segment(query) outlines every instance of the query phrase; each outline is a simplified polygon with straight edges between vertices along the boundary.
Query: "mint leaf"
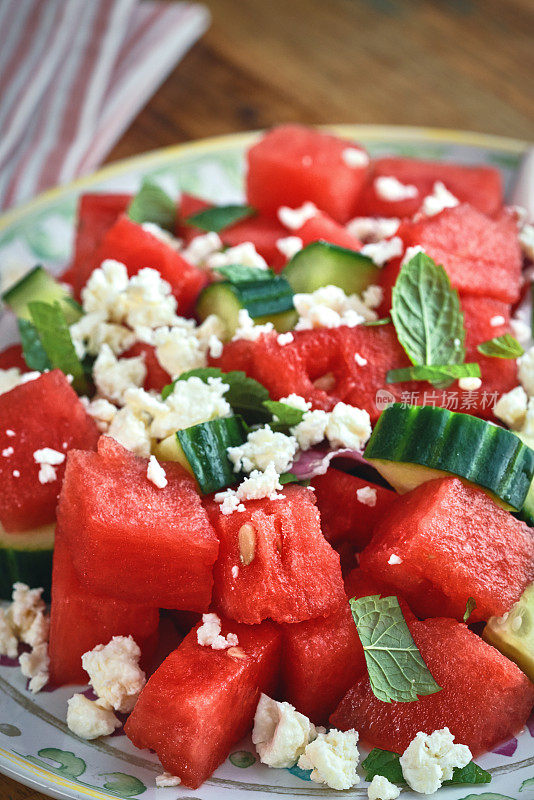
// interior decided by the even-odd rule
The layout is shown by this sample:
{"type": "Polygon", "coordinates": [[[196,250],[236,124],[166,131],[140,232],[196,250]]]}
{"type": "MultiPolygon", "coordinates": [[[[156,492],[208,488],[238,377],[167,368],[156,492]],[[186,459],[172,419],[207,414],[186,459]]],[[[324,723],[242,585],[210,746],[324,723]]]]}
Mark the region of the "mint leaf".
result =
{"type": "Polygon", "coordinates": [[[492,339],[482,343],[477,346],[477,350],[482,354],[491,357],[507,359],[515,359],[523,355],[525,351],[518,341],[509,333],[492,339]]]}
{"type": "Polygon", "coordinates": [[[177,213],[175,200],[168,195],[162,187],[150,178],[145,178],[142,183],[141,188],[131,202],[127,212],[128,217],[134,222],[139,224],[150,222],[173,233],[175,228],[176,218],[177,213]]]}
{"type": "Polygon", "coordinates": [[[446,365],[463,363],[465,356],[465,329],[457,291],[452,288],[445,270],[424,253],[417,253],[401,270],[392,291],[392,304],[391,315],[400,343],[414,365],[446,365]]]}
{"type": "Polygon", "coordinates": [[[270,426],[274,430],[286,430],[297,425],[302,421],[304,414],[302,410],[288,404],[282,402],[269,400],[262,403],[273,416],[273,421],[270,426]]]}
{"type": "Polygon", "coordinates": [[[78,392],[85,392],[87,388],[87,382],[83,366],[76,353],[65,316],[58,302],[51,304],[36,301],[29,303],[28,307],[31,315],[32,321],[51,366],[62,370],[64,374],[73,376],[73,384],[78,392]]]}
{"type": "Polygon", "coordinates": [[[294,473],[288,472],[284,472],[279,477],[279,483],[282,485],[299,482],[300,480],[294,473]]]}
{"type": "Polygon", "coordinates": [[[468,364],[435,365],[429,366],[416,366],[392,370],[388,371],[386,378],[386,383],[395,383],[407,381],[427,381],[433,384],[464,377],[480,377],[481,373],[479,364],[475,363],[468,364]]]}
{"type": "Polygon", "coordinates": [[[350,600],[352,614],[364,652],[371,688],[376,697],[383,702],[412,702],[418,700],[418,695],[426,696],[441,690],[428,669],[414,641],[404,618],[397,598],[393,596],[381,598],[379,594],[350,600]]]}
{"type": "Polygon", "coordinates": [[[52,366],[39,337],[37,330],[31,321],[21,318],[18,321],[19,333],[25,362],[30,370],[42,372],[48,369],[52,366]]]}
{"type": "Polygon", "coordinates": [[[405,783],[399,759],[399,754],[377,748],[373,748],[361,765],[365,772],[365,780],[369,782],[377,775],[383,776],[391,782],[396,784],[405,783]]]}
{"type": "Polygon", "coordinates": [[[477,605],[473,597],[469,597],[466,603],[466,609],[464,613],[463,618],[464,623],[468,623],[467,622],[472,613],[475,609],[477,605]]]}
{"type": "Polygon", "coordinates": [[[222,267],[216,267],[213,271],[217,272],[224,276],[227,280],[234,284],[257,282],[261,282],[275,279],[275,274],[269,269],[264,269],[236,264],[222,267]]]}
{"type": "MultiPolygon", "coordinates": [[[[402,771],[399,754],[377,748],[374,748],[362,763],[365,774],[365,779],[370,782],[377,774],[386,778],[391,782],[397,784],[406,784],[402,771]]],[[[491,774],[484,770],[472,761],[465,768],[454,768],[452,778],[442,785],[475,784],[483,784],[491,782],[491,774]]]]}
{"type": "Polygon", "coordinates": [[[248,205],[241,205],[234,204],[223,206],[216,206],[199,212],[191,216],[186,220],[187,224],[201,229],[207,231],[213,231],[218,232],[246,218],[256,215],[256,210],[252,207],[248,205]]]}
{"type": "Polygon", "coordinates": [[[163,388],[161,397],[165,400],[174,391],[174,387],[177,381],[186,380],[191,377],[199,377],[202,381],[207,382],[208,378],[220,378],[230,386],[224,397],[232,408],[236,415],[240,414],[248,425],[269,422],[272,417],[264,406],[264,402],[270,399],[267,389],[257,381],[247,376],[244,372],[238,371],[224,372],[218,368],[206,367],[191,370],[183,374],[171,384],[163,388]]]}
{"type": "Polygon", "coordinates": [[[363,326],[371,327],[376,326],[381,326],[386,325],[392,323],[392,317],[386,317],[375,320],[370,320],[362,323],[363,326]]]}

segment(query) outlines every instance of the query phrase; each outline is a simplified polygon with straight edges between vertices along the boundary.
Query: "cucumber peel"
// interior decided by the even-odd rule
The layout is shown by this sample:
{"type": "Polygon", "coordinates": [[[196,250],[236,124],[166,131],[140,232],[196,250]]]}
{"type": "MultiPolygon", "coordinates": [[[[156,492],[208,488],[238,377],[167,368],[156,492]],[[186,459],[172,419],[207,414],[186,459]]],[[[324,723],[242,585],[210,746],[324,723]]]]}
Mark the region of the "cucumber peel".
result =
{"type": "Polygon", "coordinates": [[[55,522],[38,528],[23,532],[8,533],[0,525],[0,599],[11,599],[13,584],[18,581],[25,583],[32,588],[41,587],[45,588],[44,599],[49,599],[51,583],[55,522]]]}
{"type": "Polygon", "coordinates": [[[525,590],[521,597],[503,617],[490,617],[483,631],[483,638],[507,657],[516,663],[520,668],[530,679],[534,681],[534,584],[530,584],[525,590]]]}
{"type": "Polygon", "coordinates": [[[380,270],[371,259],[358,252],[322,241],[318,241],[308,245],[298,252],[289,262],[281,273],[288,281],[295,293],[311,293],[324,286],[333,285],[340,287],[347,294],[360,294],[370,285],[377,282],[379,278],[380,270]]]}

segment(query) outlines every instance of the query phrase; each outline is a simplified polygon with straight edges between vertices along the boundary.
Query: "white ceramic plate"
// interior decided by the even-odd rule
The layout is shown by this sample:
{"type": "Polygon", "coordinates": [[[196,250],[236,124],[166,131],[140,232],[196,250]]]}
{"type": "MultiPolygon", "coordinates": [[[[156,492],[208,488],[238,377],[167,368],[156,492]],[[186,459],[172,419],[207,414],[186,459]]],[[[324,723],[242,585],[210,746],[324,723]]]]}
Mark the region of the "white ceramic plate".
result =
{"type": "MultiPolygon", "coordinates": [[[[0,772],[56,798],[119,798],[215,800],[260,800],[269,794],[292,798],[338,796],[367,797],[366,783],[344,794],[313,784],[301,770],[272,770],[259,764],[249,739],[239,744],[213,777],[195,792],[180,788],[155,789],[154,778],[162,770],[152,753],[134,749],[120,729],[116,735],[88,743],[73,735],[65,725],[66,704],[75,689],[70,687],[30,695],[16,663],[0,657],[0,772]]],[[[135,191],[145,174],[164,179],[172,190],[182,189],[220,203],[242,200],[243,153],[256,134],[241,134],[164,149],[112,165],[91,176],[52,191],[0,218],[0,279],[6,285],[37,262],[57,272],[69,261],[77,196],[84,191],[135,191]]],[[[502,171],[509,189],[527,144],[514,140],[441,130],[367,126],[339,126],[333,130],[364,144],[373,156],[380,154],[408,155],[498,166],[502,171]]],[[[475,787],[446,788],[440,791],[440,800],[505,800],[532,800],[534,796],[534,723],[527,729],[498,752],[485,755],[477,762],[492,773],[492,784],[475,787]]],[[[0,319],[0,349],[16,338],[12,320],[6,316],[0,319]]],[[[422,796],[404,791],[401,797],[414,798],[422,796]]]]}

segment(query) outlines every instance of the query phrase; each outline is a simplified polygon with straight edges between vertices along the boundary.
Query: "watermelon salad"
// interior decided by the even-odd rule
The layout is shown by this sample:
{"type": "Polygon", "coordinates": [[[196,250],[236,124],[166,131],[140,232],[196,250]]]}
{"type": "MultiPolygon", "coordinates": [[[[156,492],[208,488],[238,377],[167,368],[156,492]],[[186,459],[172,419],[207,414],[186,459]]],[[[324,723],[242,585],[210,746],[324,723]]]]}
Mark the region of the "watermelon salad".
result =
{"type": "Polygon", "coordinates": [[[37,265],[2,295],[7,311],[17,316],[21,342],[0,353],[0,597],[0,655],[19,660],[30,694],[50,685],[91,684],[92,694],[73,688],[65,720],[75,734],[88,740],[110,735],[121,725],[134,746],[155,750],[163,769],[156,785],[198,788],[248,733],[267,768],[305,770],[311,781],[342,791],[367,780],[369,798],[390,800],[407,788],[429,795],[445,784],[488,784],[492,776],[473,760],[514,736],[525,724],[534,704],[534,353],[528,309],[534,252],[534,231],[521,209],[504,206],[500,174],[492,168],[400,158],[371,159],[362,146],[316,130],[288,124],[264,133],[247,152],[246,203],[220,207],[186,194],[173,198],[157,183],[146,179],[136,195],[85,194],[80,198],[73,259],[59,282],[37,265]],[[160,617],[172,622],[173,640],[161,661],[160,617]],[[359,742],[371,751],[360,764],[359,742]]]}

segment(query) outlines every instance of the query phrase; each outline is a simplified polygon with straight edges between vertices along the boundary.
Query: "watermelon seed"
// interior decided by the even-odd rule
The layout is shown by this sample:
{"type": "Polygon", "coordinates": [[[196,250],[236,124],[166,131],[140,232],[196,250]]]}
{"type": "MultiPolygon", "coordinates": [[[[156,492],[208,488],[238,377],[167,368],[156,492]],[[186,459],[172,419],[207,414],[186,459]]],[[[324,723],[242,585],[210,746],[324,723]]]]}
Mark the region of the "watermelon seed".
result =
{"type": "Polygon", "coordinates": [[[239,647],[232,647],[227,650],[227,654],[231,657],[239,660],[243,660],[247,658],[246,653],[239,647]]]}
{"type": "Polygon", "coordinates": [[[247,566],[254,560],[256,544],[256,532],[254,527],[249,523],[245,523],[240,527],[238,534],[238,541],[239,545],[240,559],[243,565],[247,566]]]}

